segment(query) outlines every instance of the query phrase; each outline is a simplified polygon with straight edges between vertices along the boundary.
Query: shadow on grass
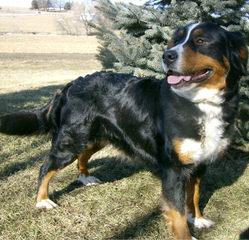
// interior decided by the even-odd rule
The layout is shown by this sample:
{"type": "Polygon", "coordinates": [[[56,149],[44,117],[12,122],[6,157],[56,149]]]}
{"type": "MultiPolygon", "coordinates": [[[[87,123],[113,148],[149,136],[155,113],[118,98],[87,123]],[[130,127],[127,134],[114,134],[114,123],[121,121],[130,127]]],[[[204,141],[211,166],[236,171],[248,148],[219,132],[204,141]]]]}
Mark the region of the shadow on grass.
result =
{"type": "MultiPolygon", "coordinates": [[[[100,179],[103,183],[108,182],[112,182],[126,178],[132,176],[132,175],[141,171],[148,170],[150,166],[138,163],[138,164],[123,160],[118,157],[112,157],[110,158],[102,158],[90,161],[88,165],[88,169],[94,169],[91,175],[92,175],[100,179]]],[[[142,235],[146,233],[147,227],[151,227],[152,223],[154,224],[161,216],[161,211],[159,205],[151,211],[146,215],[141,217],[138,217],[135,221],[130,223],[126,228],[122,230],[110,239],[124,239],[133,238],[134,236],[138,236],[142,235]]],[[[76,180],[61,190],[55,191],[51,194],[51,199],[56,202],[57,202],[60,197],[73,191],[79,188],[84,187],[81,183],[76,180]]]]}
{"type": "MultiPolygon", "coordinates": [[[[37,155],[32,157],[26,161],[18,162],[18,159],[17,162],[11,163],[4,166],[2,171],[0,171],[0,180],[3,180],[7,178],[12,175],[13,175],[18,172],[24,170],[28,167],[33,166],[38,162],[43,162],[44,160],[44,155],[45,157],[48,153],[48,151],[46,151],[42,153],[42,155],[39,154],[39,156],[37,155]]],[[[1,158],[1,154],[0,156],[1,158]]]]}
{"type": "MultiPolygon", "coordinates": [[[[209,200],[216,191],[224,187],[229,186],[233,184],[237,181],[239,177],[241,177],[246,169],[249,162],[249,157],[248,153],[238,150],[230,148],[227,155],[209,166],[206,173],[202,179],[200,189],[200,200],[199,205],[202,212],[208,203],[209,200]]],[[[196,237],[202,239],[202,234],[212,231],[212,228],[208,229],[196,229],[190,226],[191,232],[193,232],[196,237]]],[[[221,199],[213,203],[219,212],[219,206],[222,206],[224,209],[224,204],[226,204],[226,199],[221,199]]]]}
{"type": "MultiPolygon", "coordinates": [[[[88,165],[88,169],[94,168],[98,168],[96,169],[95,169],[92,175],[96,177],[102,181],[103,183],[108,182],[112,182],[125,178],[129,177],[134,174],[142,170],[144,170],[147,168],[144,166],[140,166],[130,163],[131,162],[121,160],[117,157],[118,158],[114,157],[108,158],[102,158],[90,161],[88,165]]],[[[73,191],[78,188],[83,187],[82,183],[81,183],[76,180],[63,189],[56,191],[52,194],[53,200],[57,201],[62,195],[67,194],[73,191]]]]}
{"type": "MultiPolygon", "coordinates": [[[[202,211],[215,191],[226,186],[232,185],[244,172],[249,162],[249,158],[248,153],[232,149],[229,150],[230,157],[226,157],[210,166],[201,184],[201,193],[200,206],[202,211]]],[[[16,111],[22,109],[35,108],[40,107],[47,103],[57,89],[63,87],[60,85],[44,87],[35,90],[27,90],[5,94],[0,94],[0,115],[16,111]]],[[[104,158],[91,161],[89,164],[89,168],[96,168],[93,175],[105,182],[112,182],[127,177],[146,168],[136,166],[120,161],[116,158],[104,158]]],[[[138,234],[137,229],[141,229],[139,235],[143,235],[142,228],[146,229],[150,224],[154,220],[161,214],[159,208],[155,208],[150,214],[138,218],[119,233],[112,237],[115,239],[125,239],[133,237],[138,234]]],[[[6,178],[11,175],[30,166],[34,165],[38,161],[43,161],[43,157],[39,156],[35,156],[24,162],[9,164],[0,173],[0,179],[6,178]]],[[[52,195],[54,199],[58,199],[62,195],[70,192],[77,188],[82,187],[82,184],[77,182],[73,182],[63,189],[55,192],[52,195]]],[[[241,237],[248,236],[248,229],[241,237]]]]}
{"type": "Polygon", "coordinates": [[[5,94],[0,94],[0,115],[2,115],[13,112],[23,109],[30,109],[34,108],[41,107],[47,103],[53,96],[57,89],[58,89],[64,86],[65,85],[54,85],[52,86],[42,87],[38,89],[27,90],[23,90],[19,92],[13,92],[5,94]]]}
{"type": "MultiPolygon", "coordinates": [[[[56,85],[52,86],[42,87],[38,89],[29,90],[25,90],[18,92],[13,92],[5,94],[0,94],[0,116],[9,113],[21,110],[22,109],[29,109],[41,107],[47,103],[53,96],[57,89],[61,88],[64,85],[56,85]]],[[[35,156],[26,161],[20,162],[17,161],[13,163],[6,164],[0,172],[0,179],[4,179],[28,167],[28,166],[32,166],[37,162],[43,161],[43,156],[47,153],[43,153],[42,156],[35,156]]],[[[51,141],[47,139],[49,138],[44,137],[45,139],[41,141],[40,139],[33,142],[32,145],[36,146],[43,143],[45,141],[51,141]]],[[[0,154],[1,162],[5,161],[5,158],[9,156],[4,154],[0,154]]],[[[21,149],[15,154],[20,154],[28,149],[30,146],[25,149],[21,149]]]]}
{"type": "MultiPolygon", "coordinates": [[[[200,201],[200,205],[202,209],[204,208],[215,191],[223,187],[231,185],[243,174],[249,162],[248,153],[232,149],[228,152],[232,155],[223,159],[210,166],[202,182],[201,187],[202,196],[200,201]]],[[[114,182],[114,181],[129,177],[134,174],[140,171],[147,170],[149,171],[148,167],[143,165],[134,165],[129,162],[123,161],[115,157],[111,158],[102,158],[90,161],[89,164],[89,169],[94,169],[92,176],[93,175],[104,182],[114,182]]],[[[135,237],[146,235],[153,222],[155,226],[155,221],[162,217],[159,206],[146,215],[137,218],[114,236],[112,236],[112,239],[131,239],[135,237]]],[[[73,191],[76,189],[83,187],[81,183],[74,181],[64,188],[51,194],[52,200],[57,201],[60,197],[73,191]]],[[[196,237],[200,238],[209,231],[212,231],[212,229],[197,230],[190,226],[191,231],[196,237]]],[[[248,239],[243,237],[248,235],[247,231],[242,234],[240,239],[248,239]]]]}
{"type": "Polygon", "coordinates": [[[154,225],[155,220],[157,220],[161,217],[162,217],[161,211],[159,207],[155,207],[157,208],[152,209],[150,213],[142,217],[138,217],[135,222],[130,223],[125,229],[111,238],[112,239],[132,239],[135,237],[143,236],[146,231],[146,229],[151,227],[151,225],[154,225]]]}
{"type": "Polygon", "coordinates": [[[202,209],[204,208],[215,191],[226,186],[229,186],[236,182],[238,178],[242,176],[246,168],[249,163],[249,156],[247,152],[245,152],[230,148],[227,153],[229,153],[225,157],[221,159],[210,165],[203,179],[201,186],[201,193],[200,206],[202,209]]]}

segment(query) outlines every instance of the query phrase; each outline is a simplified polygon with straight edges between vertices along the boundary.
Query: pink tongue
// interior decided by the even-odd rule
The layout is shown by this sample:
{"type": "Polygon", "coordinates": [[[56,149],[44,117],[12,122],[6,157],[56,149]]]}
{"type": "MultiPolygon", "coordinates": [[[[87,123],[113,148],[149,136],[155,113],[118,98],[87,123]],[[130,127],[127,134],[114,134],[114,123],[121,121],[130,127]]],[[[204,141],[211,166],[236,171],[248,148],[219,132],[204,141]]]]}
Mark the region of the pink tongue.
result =
{"type": "Polygon", "coordinates": [[[171,75],[169,76],[168,76],[167,80],[169,84],[177,84],[182,80],[186,81],[190,81],[191,77],[192,76],[181,76],[171,75]]]}

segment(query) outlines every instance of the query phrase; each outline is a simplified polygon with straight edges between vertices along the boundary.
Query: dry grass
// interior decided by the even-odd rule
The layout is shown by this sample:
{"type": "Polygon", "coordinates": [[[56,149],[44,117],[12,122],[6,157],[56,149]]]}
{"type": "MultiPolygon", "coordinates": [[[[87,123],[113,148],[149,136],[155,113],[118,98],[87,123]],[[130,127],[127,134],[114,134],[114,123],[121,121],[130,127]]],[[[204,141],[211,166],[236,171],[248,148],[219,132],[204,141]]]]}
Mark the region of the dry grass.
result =
{"type": "Polygon", "coordinates": [[[95,37],[91,36],[78,36],[56,35],[41,35],[19,34],[13,34],[9,35],[5,35],[1,36],[0,41],[0,53],[64,53],[93,54],[97,54],[97,41],[95,37]]]}
{"type": "Polygon", "coordinates": [[[7,17],[1,17],[0,20],[0,32],[7,33],[9,32],[14,33],[31,33],[48,34],[52,32],[54,32],[58,34],[62,33],[61,32],[56,23],[56,21],[59,16],[57,15],[48,15],[50,16],[42,15],[38,15],[34,17],[27,16],[19,17],[11,17],[13,18],[7,17]],[[43,22],[45,24],[40,25],[39,22],[43,22]]]}
{"type": "Polygon", "coordinates": [[[54,26],[56,19],[62,15],[44,15],[26,16],[22,14],[29,14],[35,12],[25,9],[13,9],[3,8],[0,12],[0,16],[9,14],[9,17],[0,17],[0,31],[4,31],[16,34],[8,34],[0,36],[0,93],[5,93],[8,91],[20,91],[26,89],[31,89],[43,86],[63,84],[76,78],[81,75],[85,75],[101,69],[101,66],[94,57],[97,51],[97,42],[96,37],[56,35],[57,30],[54,26]],[[28,34],[20,34],[25,32],[35,32],[40,34],[36,35],[28,34]],[[51,34],[41,34],[46,32],[51,34]]]}
{"type": "MultiPolygon", "coordinates": [[[[110,147],[94,155],[89,164],[90,173],[102,180],[104,184],[88,187],[83,187],[75,181],[77,174],[76,164],[73,164],[56,175],[51,182],[50,187],[51,198],[60,206],[52,211],[38,211],[35,207],[36,184],[40,166],[48,156],[50,145],[50,137],[46,136],[19,137],[0,135],[0,204],[1,208],[0,215],[0,239],[91,239],[172,239],[172,236],[166,227],[159,208],[161,193],[161,183],[146,167],[133,165],[126,160],[121,159],[118,151],[110,147]]],[[[201,189],[202,193],[201,205],[205,215],[218,223],[214,228],[205,230],[191,229],[193,235],[201,239],[218,240],[238,240],[240,233],[248,227],[248,183],[249,169],[247,165],[249,161],[247,153],[231,150],[232,157],[227,157],[211,167],[203,180],[201,189]]],[[[0,115],[7,112],[12,112],[22,108],[28,108],[39,107],[45,104],[53,94],[58,86],[44,86],[44,87],[16,92],[9,91],[5,94],[0,94],[0,115]]]]}
{"type": "MultiPolygon", "coordinates": [[[[34,208],[35,201],[37,178],[41,164],[48,156],[50,145],[50,136],[19,137],[0,135],[0,142],[0,240],[10,240],[37,239],[41,240],[56,239],[135,239],[139,240],[160,239],[172,239],[172,235],[165,226],[159,207],[161,192],[160,182],[145,166],[135,166],[120,158],[119,152],[110,147],[93,156],[89,164],[91,174],[102,180],[103,184],[90,187],[84,187],[75,182],[77,174],[76,164],[73,164],[56,175],[51,182],[50,187],[51,198],[60,206],[52,211],[40,211],[34,208]]],[[[95,40],[87,38],[81,43],[80,38],[57,36],[47,36],[17,35],[0,37],[0,115],[24,108],[31,108],[43,106],[51,98],[58,87],[79,75],[83,75],[100,69],[100,66],[94,58],[95,40]],[[36,41],[40,42],[35,47],[36,41]]],[[[248,164],[249,160],[248,153],[241,152],[233,149],[224,159],[211,167],[203,180],[201,188],[202,195],[201,205],[205,215],[218,223],[214,228],[201,230],[191,229],[192,234],[199,239],[220,240],[238,240],[241,232],[248,228],[248,189],[249,171],[248,164]]]]}
{"type": "Polygon", "coordinates": [[[5,35],[0,38],[0,93],[3,93],[7,91],[18,91],[26,89],[30,89],[42,86],[49,85],[63,84],[76,78],[81,75],[85,75],[101,69],[101,65],[95,58],[97,46],[96,38],[83,36],[79,37],[70,36],[48,35],[26,35],[16,34],[14,35],[5,35]]]}

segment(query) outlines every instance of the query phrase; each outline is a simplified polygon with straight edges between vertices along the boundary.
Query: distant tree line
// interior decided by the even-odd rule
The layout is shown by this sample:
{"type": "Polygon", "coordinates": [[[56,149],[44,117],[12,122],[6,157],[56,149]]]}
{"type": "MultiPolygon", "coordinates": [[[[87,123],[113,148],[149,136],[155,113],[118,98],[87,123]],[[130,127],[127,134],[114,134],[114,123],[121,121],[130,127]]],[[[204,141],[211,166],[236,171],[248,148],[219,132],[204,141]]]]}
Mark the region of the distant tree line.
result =
{"type": "Polygon", "coordinates": [[[41,9],[45,10],[49,10],[51,8],[57,8],[61,10],[61,9],[70,10],[72,5],[73,4],[69,1],[70,2],[66,2],[63,0],[32,0],[31,7],[33,9],[35,9],[39,10],[41,9]]]}
{"type": "MultiPolygon", "coordinates": [[[[95,6],[97,2],[96,0],[83,0],[85,1],[75,2],[70,6],[71,13],[70,16],[65,16],[67,15],[62,16],[57,20],[57,24],[64,34],[73,35],[80,35],[85,34],[90,35],[91,33],[91,27],[90,22],[95,21],[101,21],[101,16],[95,7],[95,6]]],[[[67,11],[66,4],[67,6],[67,2],[64,7],[67,11]]]]}

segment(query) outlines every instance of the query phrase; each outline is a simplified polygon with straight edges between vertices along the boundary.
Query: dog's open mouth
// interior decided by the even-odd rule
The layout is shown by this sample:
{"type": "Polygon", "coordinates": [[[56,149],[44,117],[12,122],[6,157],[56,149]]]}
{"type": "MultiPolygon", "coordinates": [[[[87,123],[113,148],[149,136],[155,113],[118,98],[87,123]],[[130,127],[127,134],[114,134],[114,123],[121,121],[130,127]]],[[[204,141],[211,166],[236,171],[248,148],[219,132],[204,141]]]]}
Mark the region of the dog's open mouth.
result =
{"type": "Polygon", "coordinates": [[[169,70],[167,74],[167,82],[175,87],[180,87],[191,84],[192,83],[201,82],[210,77],[213,71],[211,70],[213,69],[204,69],[202,70],[189,75],[185,75],[169,70]]]}

